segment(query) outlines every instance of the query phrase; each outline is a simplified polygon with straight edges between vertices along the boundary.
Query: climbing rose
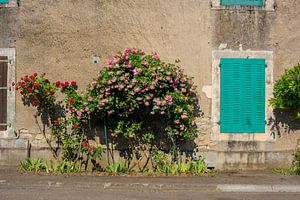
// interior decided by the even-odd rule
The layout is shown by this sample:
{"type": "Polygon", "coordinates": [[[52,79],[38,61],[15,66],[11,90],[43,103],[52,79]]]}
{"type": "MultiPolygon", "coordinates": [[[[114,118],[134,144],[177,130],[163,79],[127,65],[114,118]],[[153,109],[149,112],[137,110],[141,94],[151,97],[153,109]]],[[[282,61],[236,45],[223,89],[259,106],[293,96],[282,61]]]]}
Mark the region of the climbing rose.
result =
{"type": "Polygon", "coordinates": [[[172,101],[172,97],[169,95],[168,94],[165,98],[165,100],[169,101],[170,103],[172,101]]]}
{"type": "Polygon", "coordinates": [[[57,87],[60,87],[61,83],[60,81],[57,81],[56,84],[57,87]]]}
{"type": "Polygon", "coordinates": [[[88,142],[87,141],[83,141],[82,144],[83,148],[84,147],[88,146],[88,142]]]}
{"type": "Polygon", "coordinates": [[[76,124],[72,127],[75,129],[79,128],[78,127],[78,125],[76,124]]]}
{"type": "Polygon", "coordinates": [[[77,84],[76,81],[72,80],[74,81],[71,81],[71,84],[74,88],[77,84]]]}
{"type": "Polygon", "coordinates": [[[71,104],[75,103],[75,102],[74,98],[70,98],[69,101],[71,104]]]}

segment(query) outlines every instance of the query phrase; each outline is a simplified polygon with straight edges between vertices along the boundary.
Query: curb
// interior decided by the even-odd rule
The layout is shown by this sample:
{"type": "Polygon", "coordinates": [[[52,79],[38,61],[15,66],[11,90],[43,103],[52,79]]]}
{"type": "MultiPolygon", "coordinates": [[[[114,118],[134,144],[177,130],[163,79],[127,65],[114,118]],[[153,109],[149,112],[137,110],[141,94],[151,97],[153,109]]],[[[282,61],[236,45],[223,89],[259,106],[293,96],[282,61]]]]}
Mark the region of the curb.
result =
{"type": "Polygon", "coordinates": [[[300,193],[300,185],[264,185],[238,184],[218,184],[217,186],[217,190],[224,192],[249,192],[261,193],[259,192],[269,193],[273,192],[274,193],[286,192],[293,193],[300,193]]]}

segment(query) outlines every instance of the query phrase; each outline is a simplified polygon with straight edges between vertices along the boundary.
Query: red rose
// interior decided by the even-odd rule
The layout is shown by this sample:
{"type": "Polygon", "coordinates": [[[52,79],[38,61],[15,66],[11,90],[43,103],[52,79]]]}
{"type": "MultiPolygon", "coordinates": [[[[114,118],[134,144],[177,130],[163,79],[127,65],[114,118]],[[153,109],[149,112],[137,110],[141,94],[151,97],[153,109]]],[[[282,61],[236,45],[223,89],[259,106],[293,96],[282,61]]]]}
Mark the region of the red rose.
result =
{"type": "Polygon", "coordinates": [[[19,94],[24,95],[24,92],[22,91],[19,92],[21,93],[19,94]]]}
{"type": "Polygon", "coordinates": [[[32,82],[30,84],[31,86],[35,86],[33,85],[36,83],[32,82]]]}
{"type": "Polygon", "coordinates": [[[72,128],[77,129],[78,127],[78,125],[76,124],[72,126],[74,127],[72,128]]]}
{"type": "Polygon", "coordinates": [[[38,75],[36,72],[32,75],[35,77],[39,76],[38,75]]]}
{"type": "Polygon", "coordinates": [[[83,141],[82,145],[85,147],[89,146],[88,145],[88,142],[87,141],[83,141]]]}
{"type": "Polygon", "coordinates": [[[38,83],[36,83],[35,86],[36,88],[40,88],[41,85],[38,83]]]}
{"type": "Polygon", "coordinates": [[[68,87],[69,86],[69,82],[66,81],[64,84],[64,87],[68,87]]]}
{"type": "Polygon", "coordinates": [[[77,84],[76,81],[72,80],[74,81],[71,81],[71,84],[74,88],[77,84]]]}
{"type": "Polygon", "coordinates": [[[15,82],[12,82],[12,87],[16,86],[15,85],[15,82]]]}
{"type": "Polygon", "coordinates": [[[93,149],[93,147],[91,146],[87,149],[90,151],[94,150],[93,149]]]}
{"type": "Polygon", "coordinates": [[[32,103],[31,101],[31,105],[35,107],[38,106],[38,102],[33,101],[32,103]]]}
{"type": "Polygon", "coordinates": [[[70,98],[69,101],[71,104],[75,103],[75,102],[74,98],[70,98]]]}
{"type": "Polygon", "coordinates": [[[24,82],[29,82],[29,79],[27,75],[24,77],[24,82]]]}
{"type": "Polygon", "coordinates": [[[56,93],[54,91],[50,91],[50,95],[54,95],[56,93]]]}
{"type": "Polygon", "coordinates": [[[31,93],[33,92],[33,89],[32,88],[28,88],[28,92],[31,93]]]}
{"type": "Polygon", "coordinates": [[[62,82],[58,81],[55,83],[57,87],[60,87],[61,83],[62,82]]]}
{"type": "Polygon", "coordinates": [[[57,125],[59,125],[59,121],[58,120],[54,120],[54,124],[57,125]]]}

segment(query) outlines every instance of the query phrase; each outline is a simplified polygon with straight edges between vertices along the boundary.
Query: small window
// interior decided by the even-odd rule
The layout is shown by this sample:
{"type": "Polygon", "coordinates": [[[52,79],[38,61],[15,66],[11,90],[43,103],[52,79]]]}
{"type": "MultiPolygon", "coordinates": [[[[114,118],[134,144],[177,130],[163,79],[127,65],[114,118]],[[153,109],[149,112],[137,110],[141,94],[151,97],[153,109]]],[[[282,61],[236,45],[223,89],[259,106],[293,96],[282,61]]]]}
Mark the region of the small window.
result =
{"type": "Polygon", "coordinates": [[[0,0],[0,8],[5,7],[18,7],[18,0],[0,0]]]}
{"type": "Polygon", "coordinates": [[[15,81],[15,49],[11,48],[0,48],[0,136],[3,137],[7,137],[12,136],[14,135],[15,119],[15,92],[16,91],[11,88],[12,83],[15,81]]]}
{"type": "Polygon", "coordinates": [[[221,71],[221,78],[220,85],[221,89],[220,116],[220,133],[265,133],[265,60],[256,58],[247,59],[239,58],[222,58],[220,63],[221,71]]]}
{"type": "Polygon", "coordinates": [[[221,0],[221,5],[224,6],[264,6],[264,0],[221,0]]]}
{"type": "Polygon", "coordinates": [[[9,3],[9,0],[0,0],[0,4],[5,4],[9,3]]]}
{"type": "Polygon", "coordinates": [[[8,65],[7,63],[8,57],[4,56],[0,56],[0,131],[6,131],[7,129],[7,94],[8,86],[7,82],[8,74],[8,65]]]}

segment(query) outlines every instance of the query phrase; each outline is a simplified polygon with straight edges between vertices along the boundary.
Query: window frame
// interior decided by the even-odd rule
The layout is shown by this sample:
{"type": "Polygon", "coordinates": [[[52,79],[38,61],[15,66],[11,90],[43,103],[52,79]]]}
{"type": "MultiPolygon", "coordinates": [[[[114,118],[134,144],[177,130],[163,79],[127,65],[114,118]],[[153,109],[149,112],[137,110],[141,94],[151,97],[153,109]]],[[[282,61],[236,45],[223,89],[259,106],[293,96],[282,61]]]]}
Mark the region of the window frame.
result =
{"type": "Polygon", "coordinates": [[[0,139],[3,138],[9,138],[14,136],[15,129],[16,113],[15,92],[15,90],[11,88],[12,82],[16,82],[15,81],[16,74],[15,76],[16,71],[15,66],[16,68],[15,62],[16,56],[16,52],[14,48],[0,48],[0,55],[3,56],[7,57],[8,70],[7,75],[7,88],[8,86],[7,95],[7,122],[6,122],[8,125],[6,130],[4,131],[0,131],[0,139]]]}
{"type": "Polygon", "coordinates": [[[212,126],[211,139],[213,141],[269,141],[273,141],[277,138],[272,134],[272,128],[271,124],[265,124],[265,134],[259,133],[255,133],[251,134],[247,133],[232,133],[222,134],[220,131],[220,58],[262,58],[266,60],[265,77],[265,119],[271,119],[273,116],[273,108],[268,104],[268,99],[272,98],[273,94],[273,65],[274,67],[273,58],[273,51],[252,51],[248,50],[246,51],[242,50],[238,51],[227,49],[222,50],[212,50],[212,64],[211,69],[212,83],[211,85],[203,86],[202,91],[205,92],[206,96],[211,99],[211,118],[210,118],[212,126]]]}
{"type": "Polygon", "coordinates": [[[211,0],[211,9],[220,10],[255,10],[253,11],[258,10],[271,11],[275,11],[275,0],[264,0],[264,6],[250,6],[232,5],[221,5],[221,0],[211,0]]]}

